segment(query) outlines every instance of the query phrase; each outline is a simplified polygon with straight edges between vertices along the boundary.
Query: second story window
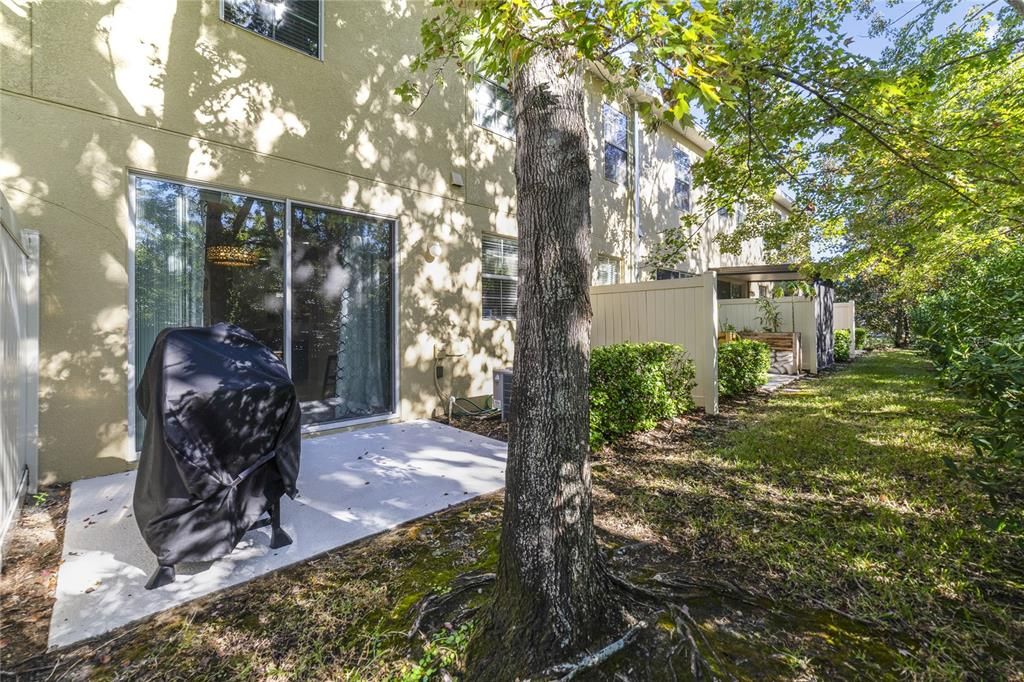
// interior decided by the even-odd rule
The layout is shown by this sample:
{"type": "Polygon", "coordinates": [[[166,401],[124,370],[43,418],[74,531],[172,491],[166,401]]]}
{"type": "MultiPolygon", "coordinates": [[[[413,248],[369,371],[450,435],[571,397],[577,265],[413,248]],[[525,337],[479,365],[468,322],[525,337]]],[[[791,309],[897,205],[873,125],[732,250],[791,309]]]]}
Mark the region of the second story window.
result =
{"type": "Polygon", "coordinates": [[[626,184],[628,173],[628,124],[626,115],[608,104],[603,105],[603,139],[604,175],[605,179],[621,185],[626,184]]]}
{"type": "Polygon", "coordinates": [[[499,319],[515,319],[517,306],[518,262],[518,245],[516,240],[490,236],[484,236],[482,242],[482,274],[483,314],[484,318],[499,319]]]}
{"type": "Polygon", "coordinates": [[[673,150],[674,182],[672,199],[673,205],[677,210],[687,212],[691,210],[691,193],[692,175],[689,157],[685,150],[676,146],[673,150]]]}
{"type": "Polygon", "coordinates": [[[321,57],[320,42],[321,12],[322,0],[222,0],[222,18],[226,21],[317,58],[321,57]]]}
{"type": "Polygon", "coordinates": [[[514,104],[509,90],[489,80],[483,79],[473,85],[471,95],[473,106],[473,116],[475,125],[509,138],[515,138],[514,111],[514,104]]]}
{"type": "Polygon", "coordinates": [[[621,263],[620,259],[604,255],[599,255],[596,260],[594,283],[597,285],[607,285],[618,284],[620,280],[621,263]]]}

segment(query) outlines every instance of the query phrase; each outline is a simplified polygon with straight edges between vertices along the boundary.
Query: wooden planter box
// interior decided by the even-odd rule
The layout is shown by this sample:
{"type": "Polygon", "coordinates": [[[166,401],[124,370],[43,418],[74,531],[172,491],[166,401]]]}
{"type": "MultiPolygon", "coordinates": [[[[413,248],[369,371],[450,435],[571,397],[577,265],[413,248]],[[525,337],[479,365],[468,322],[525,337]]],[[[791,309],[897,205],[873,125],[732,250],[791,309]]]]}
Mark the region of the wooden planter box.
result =
{"type": "Polygon", "coordinates": [[[759,341],[768,345],[772,351],[771,366],[770,372],[778,374],[799,374],[801,371],[800,332],[737,332],[727,331],[718,333],[719,343],[728,343],[740,338],[759,341]]]}

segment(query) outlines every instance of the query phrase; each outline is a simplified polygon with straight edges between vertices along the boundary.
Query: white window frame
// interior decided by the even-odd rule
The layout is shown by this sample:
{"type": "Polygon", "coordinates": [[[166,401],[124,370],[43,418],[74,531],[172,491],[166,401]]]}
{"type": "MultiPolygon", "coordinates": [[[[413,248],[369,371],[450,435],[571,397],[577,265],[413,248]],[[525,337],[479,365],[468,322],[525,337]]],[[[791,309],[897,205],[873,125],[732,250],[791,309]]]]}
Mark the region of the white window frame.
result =
{"type": "Polygon", "coordinates": [[[692,211],[693,205],[693,194],[692,161],[688,153],[685,148],[680,145],[673,146],[673,173],[672,206],[677,210],[684,213],[692,211]],[[687,188],[686,207],[679,206],[678,196],[676,188],[678,182],[683,182],[687,188]],[[676,154],[680,154],[686,159],[686,172],[684,177],[680,177],[679,169],[676,163],[676,154]]]}
{"type": "Polygon", "coordinates": [[[653,272],[654,279],[657,281],[668,279],[683,279],[695,277],[697,275],[684,270],[664,268],[656,268],[653,272]],[[664,272],[666,276],[662,277],[660,275],[664,272]]]}
{"type": "Polygon", "coordinates": [[[517,312],[512,315],[490,315],[486,314],[486,307],[484,303],[484,296],[483,287],[485,279],[489,279],[506,281],[510,281],[514,283],[516,288],[516,302],[518,311],[518,276],[514,277],[506,275],[489,274],[484,271],[483,253],[484,241],[489,240],[494,240],[515,243],[517,248],[517,274],[518,272],[518,248],[519,240],[515,237],[510,237],[503,235],[487,233],[482,235],[480,248],[481,266],[481,315],[483,320],[517,320],[517,312]]]}
{"type": "MultiPolygon", "coordinates": [[[[478,75],[478,80],[471,83],[470,94],[470,102],[472,109],[472,121],[474,126],[481,129],[510,140],[515,140],[515,117],[514,104],[512,112],[500,112],[509,118],[511,125],[511,130],[507,131],[495,129],[486,125],[481,121],[478,121],[477,111],[480,103],[477,97],[478,89],[487,86],[506,92],[511,99],[511,92],[508,88],[493,80],[478,75]]],[[[501,111],[492,107],[488,108],[492,110],[501,111]]]]}
{"type": "Polygon", "coordinates": [[[608,102],[602,102],[602,145],[601,149],[602,169],[602,176],[604,180],[618,186],[628,187],[630,183],[630,133],[629,118],[626,113],[621,111],[608,102]],[[607,126],[606,117],[609,111],[625,119],[626,140],[624,148],[613,142],[609,141],[606,131],[607,126]],[[607,146],[621,151],[624,155],[625,176],[621,183],[616,179],[608,178],[607,157],[607,146]]]}
{"type": "Polygon", "coordinates": [[[219,17],[221,21],[228,25],[246,32],[260,37],[273,43],[308,57],[324,62],[324,7],[327,0],[318,0],[319,13],[318,30],[318,50],[316,55],[314,55],[248,28],[239,25],[226,19],[225,12],[225,4],[226,0],[218,0],[219,12],[219,17]]]}
{"type": "Polygon", "coordinates": [[[623,259],[607,254],[598,254],[595,260],[594,277],[594,285],[601,286],[613,285],[622,283],[622,269],[623,259]],[[600,274],[602,264],[614,266],[615,277],[613,282],[602,282],[600,274]]]}
{"type": "Polygon", "coordinates": [[[136,180],[141,178],[230,193],[261,200],[285,203],[284,240],[284,305],[283,324],[284,362],[291,375],[291,322],[292,310],[291,221],[292,203],[313,208],[390,221],[392,225],[391,245],[392,253],[392,285],[391,334],[393,342],[392,365],[392,398],[389,412],[373,416],[303,425],[300,432],[304,435],[373,423],[391,421],[400,417],[400,355],[399,293],[400,253],[398,247],[398,234],[402,224],[397,216],[380,214],[277,196],[255,193],[245,188],[214,184],[133,170],[129,170],[127,196],[131,228],[128,232],[127,245],[128,307],[127,342],[127,388],[128,436],[134,454],[127,461],[136,461],[140,453],[134,449],[137,428],[136,417],[135,390],[137,367],[135,361],[135,326],[136,212],[136,180]]]}

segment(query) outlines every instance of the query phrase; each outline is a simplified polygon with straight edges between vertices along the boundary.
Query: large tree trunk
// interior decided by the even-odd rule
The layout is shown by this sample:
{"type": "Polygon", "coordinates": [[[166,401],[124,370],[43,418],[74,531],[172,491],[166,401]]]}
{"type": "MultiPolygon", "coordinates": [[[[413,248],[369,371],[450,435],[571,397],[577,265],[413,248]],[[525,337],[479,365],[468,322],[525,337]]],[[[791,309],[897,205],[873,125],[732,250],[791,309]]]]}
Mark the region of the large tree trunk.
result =
{"type": "Polygon", "coordinates": [[[515,75],[517,213],[519,237],[519,298],[514,370],[514,412],[511,424],[503,522],[494,602],[485,613],[469,652],[468,679],[507,680],[540,672],[551,663],[564,661],[606,628],[608,607],[605,573],[597,549],[593,522],[589,460],[589,407],[588,392],[591,313],[589,294],[591,234],[588,143],[582,68],[572,54],[538,52],[515,75]]]}

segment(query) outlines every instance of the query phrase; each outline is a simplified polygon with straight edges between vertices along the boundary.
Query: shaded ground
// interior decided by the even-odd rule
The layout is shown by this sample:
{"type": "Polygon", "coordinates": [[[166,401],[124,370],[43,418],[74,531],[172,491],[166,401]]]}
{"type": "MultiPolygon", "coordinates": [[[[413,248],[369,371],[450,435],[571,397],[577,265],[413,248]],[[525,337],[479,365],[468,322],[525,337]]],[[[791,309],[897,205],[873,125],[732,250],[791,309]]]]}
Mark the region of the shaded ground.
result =
{"type": "MultiPolygon", "coordinates": [[[[800,383],[791,391],[729,404],[718,419],[681,418],[602,450],[594,459],[595,500],[602,543],[616,572],[655,590],[670,584],[688,610],[666,607],[648,633],[589,679],[687,679],[691,663],[690,637],[718,675],[766,679],[878,679],[908,677],[951,679],[1024,679],[1024,552],[1020,538],[991,535],[980,525],[987,503],[974,489],[950,478],[941,458],[963,459],[968,450],[945,431],[964,414],[965,407],[938,389],[922,360],[908,353],[882,353],[864,358],[843,371],[800,383]]],[[[483,498],[178,609],[75,649],[23,661],[19,668],[36,670],[24,679],[444,679],[438,670],[456,671],[472,622],[473,609],[487,598],[486,586],[468,591],[409,638],[418,603],[427,595],[449,591],[457,575],[493,571],[500,523],[500,497],[483,498]]],[[[494,421],[456,424],[494,436],[494,421]]]]}
{"type": "Polygon", "coordinates": [[[0,671],[8,670],[13,664],[45,650],[56,586],[57,570],[61,557],[70,485],[48,487],[26,500],[19,521],[11,531],[4,558],[3,572],[0,576],[0,605],[2,612],[0,619],[0,671]]]}

